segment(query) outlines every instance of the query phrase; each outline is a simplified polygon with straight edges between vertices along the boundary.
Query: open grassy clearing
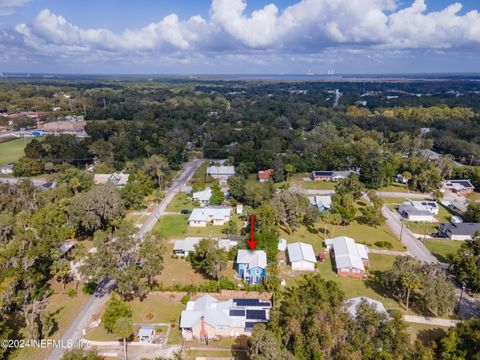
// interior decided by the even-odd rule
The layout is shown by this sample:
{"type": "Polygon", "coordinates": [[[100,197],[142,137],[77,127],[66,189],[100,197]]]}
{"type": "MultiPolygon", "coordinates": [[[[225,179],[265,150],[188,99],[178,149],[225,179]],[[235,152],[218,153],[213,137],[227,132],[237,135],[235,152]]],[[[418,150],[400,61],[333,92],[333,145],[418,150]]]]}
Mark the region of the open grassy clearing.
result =
{"type": "Polygon", "coordinates": [[[31,141],[31,138],[25,138],[21,139],[17,139],[5,142],[0,143],[0,166],[4,166],[10,163],[15,162],[19,159],[24,155],[24,149],[27,143],[31,141]]]}
{"type": "MultiPolygon", "coordinates": [[[[71,324],[78,314],[79,308],[80,310],[90,297],[81,291],[81,284],[78,288],[78,293],[76,296],[70,297],[61,289],[61,284],[54,282],[52,282],[53,295],[50,296],[48,306],[47,304],[46,312],[53,313],[57,324],[57,327],[52,335],[47,338],[51,339],[58,340],[71,324]]],[[[46,348],[42,349],[38,348],[24,348],[15,353],[15,359],[25,360],[36,359],[46,359],[51,349],[46,348]]],[[[67,286],[67,290],[70,288],[74,288],[74,283],[72,282],[67,286]]],[[[26,332],[21,334],[28,338],[26,332]]]]}
{"type": "Polygon", "coordinates": [[[431,342],[439,340],[447,334],[448,328],[442,327],[423,324],[410,323],[406,323],[407,325],[407,332],[410,336],[411,342],[414,343],[418,339],[426,346],[430,345],[431,342]]]}
{"type": "Polygon", "coordinates": [[[415,191],[411,191],[406,184],[394,183],[391,184],[380,189],[379,191],[388,192],[397,192],[412,193],[415,191]]]}
{"type": "Polygon", "coordinates": [[[186,209],[191,210],[194,208],[192,199],[182,192],[179,192],[174,198],[168,205],[166,209],[166,212],[176,212],[180,213],[182,209],[186,209]]]}
{"type": "Polygon", "coordinates": [[[303,189],[312,190],[335,190],[335,182],[319,181],[306,181],[302,182],[302,187],[303,189]]]}
{"type": "Polygon", "coordinates": [[[457,252],[461,245],[462,245],[463,241],[457,241],[446,239],[427,239],[423,240],[424,244],[439,261],[443,262],[447,262],[447,257],[449,254],[453,254],[457,252]]]}

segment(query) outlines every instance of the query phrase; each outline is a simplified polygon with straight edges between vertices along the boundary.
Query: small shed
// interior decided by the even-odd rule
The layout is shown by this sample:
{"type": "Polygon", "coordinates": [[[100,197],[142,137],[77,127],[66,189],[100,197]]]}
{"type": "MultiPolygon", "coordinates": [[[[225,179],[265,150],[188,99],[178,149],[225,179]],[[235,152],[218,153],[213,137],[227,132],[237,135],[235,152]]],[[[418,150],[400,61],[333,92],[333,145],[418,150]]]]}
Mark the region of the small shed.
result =
{"type": "Polygon", "coordinates": [[[278,246],[278,250],[281,251],[286,251],[287,247],[287,240],[283,238],[281,238],[280,240],[279,238],[278,246]]]}
{"type": "Polygon", "coordinates": [[[138,333],[139,341],[142,342],[151,342],[156,334],[155,327],[150,325],[145,325],[140,328],[138,333]]]}

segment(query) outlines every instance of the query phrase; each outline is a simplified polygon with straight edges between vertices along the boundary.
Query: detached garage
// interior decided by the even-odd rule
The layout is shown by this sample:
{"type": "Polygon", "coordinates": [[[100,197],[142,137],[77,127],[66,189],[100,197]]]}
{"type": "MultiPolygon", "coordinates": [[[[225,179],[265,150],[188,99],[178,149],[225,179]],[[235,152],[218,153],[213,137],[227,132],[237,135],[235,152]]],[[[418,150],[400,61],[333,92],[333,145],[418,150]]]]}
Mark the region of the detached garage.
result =
{"type": "Polygon", "coordinates": [[[289,261],[294,271],[314,271],[315,269],[316,258],[314,253],[313,248],[310,244],[301,243],[300,241],[296,243],[288,244],[287,248],[289,261]]]}

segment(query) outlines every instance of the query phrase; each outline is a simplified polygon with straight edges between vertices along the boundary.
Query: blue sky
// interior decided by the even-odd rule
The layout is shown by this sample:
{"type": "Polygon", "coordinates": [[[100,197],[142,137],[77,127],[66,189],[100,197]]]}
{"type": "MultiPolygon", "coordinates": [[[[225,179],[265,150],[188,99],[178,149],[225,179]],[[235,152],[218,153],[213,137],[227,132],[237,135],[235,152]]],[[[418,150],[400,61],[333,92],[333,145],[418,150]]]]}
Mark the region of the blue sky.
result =
{"type": "Polygon", "coordinates": [[[476,0],[388,0],[150,0],[129,1],[125,0],[0,0],[0,71],[58,72],[75,73],[170,73],[185,74],[208,73],[303,73],[308,69],[320,74],[332,69],[340,73],[480,72],[480,2],[476,0]]]}

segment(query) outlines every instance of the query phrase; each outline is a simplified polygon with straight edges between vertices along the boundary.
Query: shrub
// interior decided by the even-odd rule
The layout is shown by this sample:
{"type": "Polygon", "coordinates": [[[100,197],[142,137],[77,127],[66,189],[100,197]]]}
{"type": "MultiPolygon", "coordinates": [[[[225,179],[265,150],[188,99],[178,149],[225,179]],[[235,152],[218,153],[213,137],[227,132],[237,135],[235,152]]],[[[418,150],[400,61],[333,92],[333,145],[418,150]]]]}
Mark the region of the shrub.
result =
{"type": "Polygon", "coordinates": [[[378,241],[374,243],[374,245],[380,248],[392,249],[393,245],[389,242],[387,241],[378,241]]]}
{"type": "Polygon", "coordinates": [[[98,285],[96,282],[88,282],[84,284],[82,291],[86,294],[93,295],[98,285]]]}
{"type": "Polygon", "coordinates": [[[67,290],[67,295],[70,297],[75,297],[77,295],[77,291],[75,289],[71,288],[67,290]]]}
{"type": "Polygon", "coordinates": [[[185,305],[187,304],[190,299],[190,296],[187,294],[183,296],[181,300],[181,303],[185,305]]]}

